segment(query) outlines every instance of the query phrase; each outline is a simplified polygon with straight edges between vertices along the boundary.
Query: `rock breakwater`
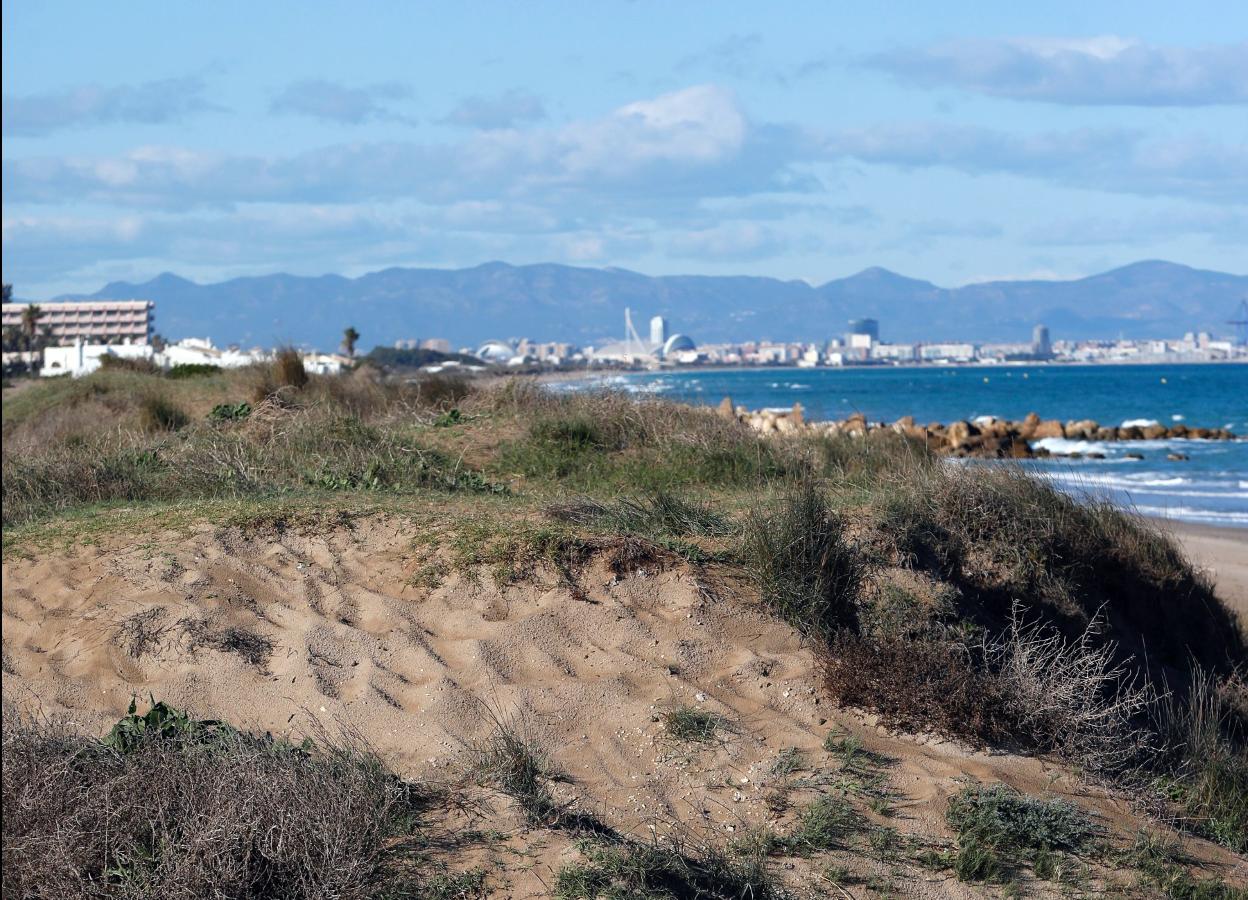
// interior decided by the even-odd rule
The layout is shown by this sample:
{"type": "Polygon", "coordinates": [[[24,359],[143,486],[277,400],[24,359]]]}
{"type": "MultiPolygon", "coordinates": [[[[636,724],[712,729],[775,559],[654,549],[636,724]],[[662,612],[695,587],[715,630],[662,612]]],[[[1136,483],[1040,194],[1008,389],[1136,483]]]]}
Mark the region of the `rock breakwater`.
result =
{"type": "MultiPolygon", "coordinates": [[[[1053,456],[1098,458],[1105,455],[1095,450],[1058,452],[1042,445],[1046,439],[1093,442],[1107,442],[1182,439],[1213,440],[1241,440],[1228,429],[1191,427],[1179,423],[1169,426],[1155,422],[1117,426],[1103,425],[1092,419],[1062,421],[1042,418],[1034,412],[1017,421],[988,417],[944,423],[939,422],[919,423],[910,415],[891,423],[871,422],[862,414],[854,414],[842,421],[807,422],[800,404],[786,410],[765,409],[753,411],[735,404],[726,396],[717,409],[720,415],[737,420],[763,434],[785,435],[801,433],[863,435],[875,432],[892,431],[923,441],[935,452],[948,456],[986,458],[1027,458],[1053,456]]],[[[1171,458],[1182,455],[1171,453],[1171,458]]]]}

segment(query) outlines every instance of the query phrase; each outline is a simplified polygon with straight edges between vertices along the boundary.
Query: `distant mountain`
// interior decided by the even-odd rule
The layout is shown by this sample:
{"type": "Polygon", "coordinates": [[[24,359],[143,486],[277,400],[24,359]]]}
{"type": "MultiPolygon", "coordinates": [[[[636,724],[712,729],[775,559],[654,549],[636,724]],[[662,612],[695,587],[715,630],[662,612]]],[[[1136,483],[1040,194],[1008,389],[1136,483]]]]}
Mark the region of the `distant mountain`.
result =
{"type": "Polygon", "coordinates": [[[586,344],[622,336],[624,309],[630,307],[640,332],[651,315],[665,315],[674,329],[702,342],[757,338],[821,340],[842,332],[848,319],[865,316],[879,319],[884,340],[1027,340],[1035,323],[1048,324],[1055,338],[1176,336],[1193,329],[1227,333],[1226,321],[1248,293],[1248,278],[1151,260],[1072,281],[997,281],[948,289],[875,267],[819,286],[761,277],[683,276],[652,277],[617,268],[597,269],[548,264],[517,266],[493,262],[462,270],[391,268],[352,279],[334,275],[307,277],[278,274],[200,285],[167,272],[141,285],[115,281],[94,294],[60,299],[149,299],[155,301],[157,330],[168,339],[207,335],[220,344],[307,344],[330,350],[338,344],[343,328],[352,324],[362,335],[361,346],[390,345],[397,339],[443,337],[454,346],[474,346],[488,338],[526,337],[586,344]]]}

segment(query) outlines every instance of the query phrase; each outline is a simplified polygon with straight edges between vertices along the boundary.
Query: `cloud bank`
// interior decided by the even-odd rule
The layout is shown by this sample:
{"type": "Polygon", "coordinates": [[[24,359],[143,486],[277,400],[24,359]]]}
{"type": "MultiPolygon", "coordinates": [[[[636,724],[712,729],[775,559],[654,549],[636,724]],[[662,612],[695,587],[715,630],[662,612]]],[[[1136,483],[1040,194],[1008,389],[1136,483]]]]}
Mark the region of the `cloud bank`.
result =
{"type": "Polygon", "coordinates": [[[204,98],[205,84],[200,77],[192,76],[151,81],[142,84],[108,87],[84,85],[67,90],[20,96],[3,94],[3,135],[15,137],[40,137],[62,130],[114,123],[161,124],[183,119],[202,112],[217,111],[222,109],[204,98]]]}
{"type": "Polygon", "coordinates": [[[1077,105],[1116,105],[1154,107],[1248,104],[1248,41],[1199,47],[1160,47],[1113,35],[1090,38],[1030,38],[961,40],[875,54],[863,61],[868,66],[890,73],[907,83],[924,87],[952,87],[1010,99],[1077,105]]]}

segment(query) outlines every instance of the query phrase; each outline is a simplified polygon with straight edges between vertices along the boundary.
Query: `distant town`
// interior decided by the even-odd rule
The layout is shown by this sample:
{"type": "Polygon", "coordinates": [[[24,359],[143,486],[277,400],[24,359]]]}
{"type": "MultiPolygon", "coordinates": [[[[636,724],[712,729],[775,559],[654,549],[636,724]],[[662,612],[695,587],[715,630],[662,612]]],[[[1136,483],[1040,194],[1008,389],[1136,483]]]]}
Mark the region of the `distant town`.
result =
{"type": "MultiPolygon", "coordinates": [[[[1248,361],[1248,309],[1240,308],[1234,338],[1217,338],[1204,331],[1166,339],[1069,340],[1054,337],[1046,325],[1036,323],[1029,343],[950,341],[896,343],[886,340],[885,324],[871,318],[850,319],[842,333],[819,341],[776,342],[761,340],[698,345],[694,337],[674,330],[667,317],[651,317],[643,335],[634,325],[631,310],[625,310],[622,338],[584,346],[558,341],[538,341],[526,337],[488,340],[478,346],[454,348],[442,338],[401,338],[376,346],[366,359],[395,368],[533,371],[599,369],[645,369],[706,366],[792,366],[800,368],[862,366],[953,365],[996,365],[1018,363],[1136,363],[1248,361]]],[[[192,365],[231,368],[268,360],[276,348],[217,347],[209,336],[166,341],[157,333],[155,303],[143,300],[3,303],[4,372],[28,370],[47,376],[87,374],[104,364],[104,357],[144,360],[165,368],[192,365]]],[[[336,374],[356,363],[359,334],[348,324],[338,353],[299,348],[310,372],[336,374]]]]}

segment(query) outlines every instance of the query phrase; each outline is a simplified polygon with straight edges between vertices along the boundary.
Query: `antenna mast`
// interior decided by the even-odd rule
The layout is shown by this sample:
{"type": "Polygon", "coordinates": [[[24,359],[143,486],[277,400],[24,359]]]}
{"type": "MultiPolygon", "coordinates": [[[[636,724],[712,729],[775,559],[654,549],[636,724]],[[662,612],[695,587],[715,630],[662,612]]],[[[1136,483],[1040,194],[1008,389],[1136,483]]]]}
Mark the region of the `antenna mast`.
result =
{"type": "Polygon", "coordinates": [[[643,358],[648,356],[647,346],[641,340],[632,322],[630,309],[626,307],[625,312],[625,341],[629,354],[637,358],[643,358]]]}

